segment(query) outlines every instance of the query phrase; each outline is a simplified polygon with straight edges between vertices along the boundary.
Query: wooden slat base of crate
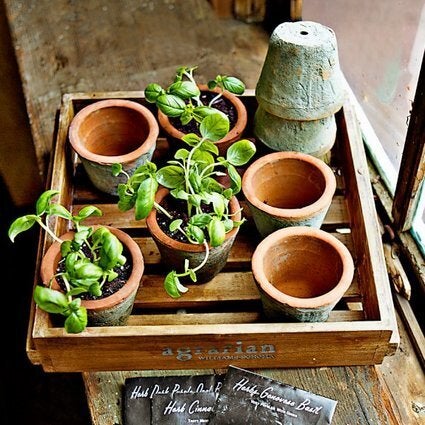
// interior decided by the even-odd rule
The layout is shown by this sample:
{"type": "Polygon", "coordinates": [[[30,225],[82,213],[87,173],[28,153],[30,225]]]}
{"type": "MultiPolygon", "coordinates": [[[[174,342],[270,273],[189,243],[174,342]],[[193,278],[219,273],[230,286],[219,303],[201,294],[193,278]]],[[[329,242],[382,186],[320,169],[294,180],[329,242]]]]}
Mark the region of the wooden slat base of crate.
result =
{"type": "MultiPolygon", "coordinates": [[[[70,335],[50,315],[32,306],[27,345],[28,357],[36,364],[41,364],[45,371],[85,371],[226,368],[229,364],[247,368],[298,367],[378,364],[398,346],[398,336],[393,306],[362,140],[351,106],[347,103],[337,115],[337,139],[330,156],[330,164],[337,176],[338,188],[322,228],[337,237],[348,247],[354,258],[356,270],[352,284],[327,321],[322,323],[270,323],[262,317],[260,300],[251,271],[251,256],[260,239],[242,197],[241,202],[248,220],[240,229],[226,266],[222,272],[207,284],[190,286],[190,291],[178,299],[171,299],[164,291],[162,284],[166,267],[162,265],[159,253],[146,228],[144,220],[135,222],[133,212],[121,213],[116,206],[116,199],[103,195],[90,185],[76,157],[71,151],[67,137],[68,127],[75,113],[85,105],[100,99],[116,97],[129,99],[146,104],[141,92],[115,92],[111,93],[65,95],[60,114],[51,178],[51,188],[59,190],[62,203],[75,211],[87,204],[97,204],[104,212],[100,222],[123,229],[135,239],[144,254],[145,272],[128,325],[119,327],[89,327],[82,334],[70,335]]],[[[251,90],[243,99],[248,108],[250,124],[256,108],[255,98],[251,90]]],[[[155,156],[164,158],[167,153],[167,142],[160,136],[155,156]]],[[[65,222],[52,222],[58,235],[65,230],[65,222]]],[[[40,239],[39,260],[49,242],[40,239]]],[[[244,137],[250,137],[252,130],[249,126],[244,137]]]]}

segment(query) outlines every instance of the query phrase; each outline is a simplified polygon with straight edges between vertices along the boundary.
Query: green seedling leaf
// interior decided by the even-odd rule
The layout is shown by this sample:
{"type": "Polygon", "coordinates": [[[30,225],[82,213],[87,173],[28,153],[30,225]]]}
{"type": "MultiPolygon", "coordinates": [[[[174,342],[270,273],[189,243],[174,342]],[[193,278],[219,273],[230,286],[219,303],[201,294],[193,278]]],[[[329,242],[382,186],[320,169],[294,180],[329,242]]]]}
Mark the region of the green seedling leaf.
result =
{"type": "Polygon", "coordinates": [[[117,237],[109,232],[104,234],[102,240],[102,245],[100,251],[100,255],[99,266],[104,270],[108,270],[114,268],[117,264],[123,251],[123,247],[121,243],[117,237]]]}
{"type": "Polygon", "coordinates": [[[177,220],[174,220],[170,223],[169,228],[170,231],[173,232],[177,231],[182,224],[183,222],[183,220],[179,219],[175,219],[177,220]]]}
{"type": "Polygon", "coordinates": [[[202,201],[202,197],[198,194],[189,194],[188,199],[188,203],[193,206],[196,207],[200,207],[202,201]]]}
{"type": "Polygon", "coordinates": [[[225,189],[222,194],[227,200],[230,200],[232,198],[233,194],[233,190],[230,188],[226,189],[225,189]]]}
{"type": "Polygon", "coordinates": [[[185,111],[186,105],[184,101],[178,97],[173,95],[167,94],[161,94],[156,100],[156,104],[161,111],[166,115],[170,117],[178,117],[185,111]]]}
{"type": "Polygon", "coordinates": [[[195,225],[189,224],[187,228],[187,232],[190,239],[195,241],[199,244],[203,243],[205,239],[205,235],[202,229],[199,227],[195,225]]]}
{"type": "Polygon", "coordinates": [[[234,94],[240,95],[244,93],[245,89],[245,85],[242,81],[235,77],[222,76],[221,80],[224,88],[225,89],[230,92],[234,94]]]}
{"type": "Polygon", "coordinates": [[[228,116],[219,110],[210,106],[202,105],[204,106],[198,106],[193,109],[192,114],[196,121],[200,123],[201,123],[203,119],[207,116],[214,114],[219,114],[225,119],[228,121],[228,116]]]}
{"type": "Polygon", "coordinates": [[[77,296],[88,292],[87,288],[83,287],[74,287],[76,288],[72,288],[69,292],[68,290],[67,295],[72,296],[77,296]]]}
{"type": "Polygon", "coordinates": [[[52,216],[54,215],[68,220],[72,220],[73,219],[72,215],[66,208],[61,205],[57,204],[51,204],[47,207],[46,212],[47,214],[52,216]]]}
{"type": "Polygon", "coordinates": [[[222,217],[226,207],[227,203],[225,198],[220,194],[214,192],[210,194],[209,198],[213,205],[213,208],[216,215],[220,218],[222,217]]]}
{"type": "Polygon", "coordinates": [[[187,158],[189,154],[189,151],[186,149],[182,149],[184,148],[177,150],[174,156],[175,159],[183,159],[183,160],[187,158]]]}
{"type": "Polygon", "coordinates": [[[145,88],[144,92],[146,100],[150,103],[155,103],[157,99],[160,95],[164,94],[165,92],[160,85],[155,83],[151,83],[145,88]]]}
{"type": "Polygon", "coordinates": [[[197,145],[201,139],[200,140],[199,136],[194,133],[188,133],[182,137],[182,140],[187,144],[192,147],[197,145]]]}
{"type": "Polygon", "coordinates": [[[178,289],[178,285],[180,284],[179,280],[175,271],[170,271],[167,275],[164,281],[164,286],[165,290],[170,297],[175,298],[179,298],[181,295],[179,290],[178,289]]]}
{"type": "Polygon", "coordinates": [[[122,164],[118,163],[114,163],[116,164],[112,164],[111,169],[112,175],[116,177],[121,174],[121,173],[123,169],[122,164]]]}
{"type": "Polygon", "coordinates": [[[130,195],[127,191],[127,185],[125,184],[119,184],[117,189],[119,198],[118,205],[119,210],[124,212],[130,210],[134,206],[136,199],[137,195],[137,191],[136,191],[131,194],[130,195]]]}
{"type": "Polygon", "coordinates": [[[169,165],[160,169],[157,173],[157,182],[167,188],[172,189],[176,188],[180,186],[184,183],[184,171],[181,167],[174,165],[169,165]]]}
{"type": "Polygon", "coordinates": [[[49,313],[59,314],[63,314],[68,307],[68,300],[65,294],[56,290],[43,286],[37,285],[34,290],[34,299],[37,305],[43,310],[49,313]]]}
{"type": "Polygon", "coordinates": [[[213,143],[211,141],[205,140],[201,145],[199,149],[203,151],[211,152],[212,153],[216,155],[218,155],[219,151],[217,146],[213,143]]]}
{"type": "Polygon", "coordinates": [[[227,118],[224,118],[222,114],[216,113],[211,115],[206,116],[202,121],[199,128],[202,137],[211,141],[215,142],[223,138],[229,131],[229,122],[227,118]]]}
{"type": "Polygon", "coordinates": [[[220,193],[223,191],[223,187],[214,179],[210,177],[209,177],[202,179],[201,189],[209,193],[213,192],[217,192],[220,193]]]}
{"type": "Polygon", "coordinates": [[[209,165],[210,165],[214,163],[214,159],[212,155],[208,151],[204,151],[200,150],[196,149],[198,150],[195,150],[192,156],[193,160],[197,162],[198,164],[199,171],[201,171],[209,165]]]}
{"type": "Polygon", "coordinates": [[[36,203],[36,214],[39,216],[46,212],[47,209],[51,202],[52,198],[60,193],[59,191],[51,189],[52,190],[48,190],[41,194],[36,203]]]}
{"type": "Polygon", "coordinates": [[[231,219],[227,219],[223,221],[224,226],[225,230],[226,234],[227,233],[232,230],[234,226],[233,224],[233,220],[231,219]]]}
{"type": "Polygon", "coordinates": [[[197,282],[197,278],[196,274],[193,269],[190,269],[188,270],[189,276],[190,277],[192,281],[196,283],[197,282]]]}
{"type": "Polygon", "coordinates": [[[183,200],[187,201],[189,196],[187,192],[186,193],[183,189],[177,188],[170,191],[170,194],[177,199],[183,200]]]}
{"type": "Polygon", "coordinates": [[[90,205],[85,207],[84,207],[78,212],[77,216],[74,216],[74,220],[79,222],[91,216],[102,216],[102,211],[97,207],[90,205]]]}
{"type": "Polygon", "coordinates": [[[234,166],[230,164],[227,165],[227,169],[231,182],[231,188],[234,195],[235,195],[240,192],[241,188],[241,178],[239,174],[234,166]]]}
{"type": "Polygon", "coordinates": [[[192,216],[189,220],[189,224],[203,228],[204,227],[208,225],[212,218],[211,215],[204,213],[202,214],[197,214],[192,216]]]}
{"type": "Polygon", "coordinates": [[[102,295],[102,291],[99,282],[95,282],[89,287],[89,291],[88,292],[92,295],[96,297],[98,297],[102,295]]]}
{"type": "Polygon", "coordinates": [[[209,89],[212,90],[216,88],[217,86],[217,82],[214,80],[210,80],[207,84],[209,89]]]}
{"type": "Polygon", "coordinates": [[[141,183],[137,193],[137,196],[135,204],[135,215],[136,221],[147,217],[152,209],[154,204],[155,196],[158,186],[156,179],[149,177],[141,183]]]}
{"type": "Polygon", "coordinates": [[[95,280],[99,279],[103,276],[103,272],[102,268],[95,264],[88,262],[83,262],[77,261],[74,266],[74,274],[76,279],[83,280],[95,280]]]}
{"type": "Polygon", "coordinates": [[[235,166],[241,166],[245,164],[252,158],[256,151],[255,144],[248,140],[244,139],[231,145],[228,149],[226,154],[226,158],[229,163],[235,166]]]}
{"type": "Polygon", "coordinates": [[[31,228],[39,219],[39,217],[35,215],[27,215],[18,218],[14,220],[10,226],[8,231],[8,235],[11,241],[14,242],[16,236],[21,233],[31,228]]]}
{"type": "Polygon", "coordinates": [[[63,241],[60,248],[61,254],[62,257],[64,258],[68,256],[72,251],[72,241],[68,240],[67,241],[63,241]]]}
{"type": "Polygon", "coordinates": [[[188,81],[179,81],[170,85],[167,90],[169,94],[175,95],[183,99],[189,99],[200,95],[200,91],[196,84],[192,82],[188,81]]]}
{"type": "Polygon", "coordinates": [[[189,174],[189,181],[191,185],[195,192],[199,192],[202,182],[201,177],[195,172],[193,172],[189,174]]]}
{"type": "Polygon", "coordinates": [[[86,328],[87,324],[87,311],[84,307],[80,307],[77,311],[72,311],[66,319],[64,324],[65,330],[69,333],[80,333],[86,328]]]}
{"type": "Polygon", "coordinates": [[[221,245],[224,242],[226,234],[224,223],[216,218],[213,218],[209,224],[208,227],[208,231],[210,240],[210,244],[212,247],[216,247],[221,245]]]}

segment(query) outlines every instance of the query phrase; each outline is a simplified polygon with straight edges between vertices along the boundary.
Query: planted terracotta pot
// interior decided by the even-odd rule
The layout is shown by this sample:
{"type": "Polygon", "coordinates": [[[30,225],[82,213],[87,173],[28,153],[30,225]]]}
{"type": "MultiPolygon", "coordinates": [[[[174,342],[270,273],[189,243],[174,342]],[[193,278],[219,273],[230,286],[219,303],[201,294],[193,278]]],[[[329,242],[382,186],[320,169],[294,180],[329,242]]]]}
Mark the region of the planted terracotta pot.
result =
{"type": "Polygon", "coordinates": [[[242,190],[247,200],[256,226],[260,234],[264,237],[281,228],[293,226],[308,226],[320,228],[331,203],[336,187],[336,181],[333,171],[321,160],[310,155],[297,152],[277,152],[263,156],[249,166],[242,177],[242,190]]]}
{"type": "MultiPolygon", "coordinates": [[[[240,140],[247,123],[247,111],[243,102],[235,95],[226,91],[222,96],[232,104],[236,111],[237,119],[234,125],[223,139],[221,139],[215,143],[219,150],[220,155],[224,156],[228,148],[233,143],[240,140]]],[[[180,146],[185,143],[180,140],[185,134],[185,133],[176,128],[165,114],[158,110],[158,120],[160,125],[165,132],[169,141],[172,145],[171,148],[180,146]]],[[[218,93],[219,89],[209,90],[206,85],[199,85],[200,91],[208,91],[218,93]]]]}
{"type": "Polygon", "coordinates": [[[321,230],[303,226],[278,230],[263,240],[257,247],[252,258],[252,269],[255,281],[260,292],[264,313],[267,318],[278,321],[285,321],[318,322],[327,320],[331,311],[346,292],[352,282],[354,271],[354,265],[350,252],[340,241],[333,236],[321,230]]]}
{"type": "Polygon", "coordinates": [[[159,126],[153,114],[144,106],[132,101],[117,99],[109,99],[96,102],[84,108],[76,114],[70,125],[69,132],[69,140],[74,150],[79,156],[90,180],[96,188],[109,194],[116,195],[118,184],[126,181],[124,174],[114,178],[111,170],[112,164],[121,163],[125,171],[131,175],[135,169],[151,159],[156,146],[156,142],[159,132],[159,126]]]}
{"type": "MultiPolygon", "coordinates": [[[[163,263],[172,269],[182,272],[184,268],[184,263],[185,259],[189,260],[190,267],[193,268],[202,263],[205,256],[205,247],[201,245],[180,242],[173,239],[162,231],[157,222],[157,212],[154,207],[146,220],[147,227],[153,238],[160,252],[163,263]]],[[[197,277],[197,283],[204,283],[209,281],[221,271],[226,264],[228,256],[237,234],[239,228],[235,228],[226,234],[225,240],[222,245],[215,247],[210,247],[209,257],[206,264],[196,273],[197,277]]],[[[241,215],[239,203],[235,196],[230,201],[230,209],[231,213],[237,213],[232,217],[234,221],[241,220],[241,215]]],[[[156,194],[156,202],[160,204],[169,193],[168,189],[162,188],[156,194]]]]}
{"type": "Polygon", "coordinates": [[[263,108],[259,106],[256,111],[254,118],[254,135],[265,145],[275,151],[293,151],[305,153],[320,158],[330,151],[335,141],[337,128],[334,114],[318,120],[301,121],[295,120],[287,120],[278,116],[269,113],[263,108]]]}
{"type": "Polygon", "coordinates": [[[339,63],[337,44],[335,34],[332,29],[318,23],[306,21],[286,22],[276,27],[270,38],[268,50],[256,88],[256,97],[260,106],[273,115],[289,120],[316,120],[330,116],[340,109],[343,103],[345,95],[344,83],[339,63]]]}
{"type": "MultiPolygon", "coordinates": [[[[89,326],[111,326],[124,325],[131,313],[136,295],[144,270],[144,263],[143,256],[138,245],[128,234],[116,228],[105,226],[120,240],[126,251],[127,261],[131,261],[132,267],[131,273],[125,285],[116,292],[111,295],[95,300],[82,300],[81,305],[87,309],[88,323],[89,326]]],[[[44,284],[48,284],[51,278],[57,271],[58,264],[61,258],[60,245],[58,242],[54,242],[48,249],[41,262],[40,273],[44,284]]],[[[61,240],[71,240],[75,232],[72,231],[61,236],[61,240]]],[[[52,285],[52,289],[62,290],[55,279],[52,285]]]]}

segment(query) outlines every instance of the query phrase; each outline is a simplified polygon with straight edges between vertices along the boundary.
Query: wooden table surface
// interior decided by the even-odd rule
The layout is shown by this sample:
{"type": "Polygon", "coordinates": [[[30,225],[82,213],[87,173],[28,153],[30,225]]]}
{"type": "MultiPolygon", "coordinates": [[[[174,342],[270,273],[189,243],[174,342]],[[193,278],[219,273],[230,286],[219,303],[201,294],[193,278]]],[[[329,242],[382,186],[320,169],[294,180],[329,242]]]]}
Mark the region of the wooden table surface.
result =
{"type": "MultiPolygon", "coordinates": [[[[143,0],[112,1],[88,0],[81,2],[70,2],[66,0],[19,2],[12,0],[4,0],[5,7],[22,80],[27,110],[31,121],[31,129],[40,168],[45,178],[52,141],[55,118],[63,93],[89,91],[142,90],[151,80],[167,85],[177,66],[198,64],[200,78],[205,79],[220,73],[240,76],[250,88],[255,87],[267,49],[268,36],[260,27],[229,19],[218,20],[206,0],[190,0],[178,2],[174,0],[153,1],[143,0]]],[[[295,386],[338,400],[333,424],[425,424],[425,377],[404,328],[400,322],[401,345],[395,355],[386,358],[381,366],[256,370],[257,372],[295,386]]],[[[94,425],[121,424],[121,392],[125,377],[144,375],[211,373],[211,370],[198,371],[153,371],[84,373],[84,378],[90,411],[94,425]]]]}
{"type": "MultiPolygon", "coordinates": [[[[279,369],[256,369],[252,371],[291,385],[296,386],[338,401],[332,425],[395,425],[425,424],[425,377],[403,325],[399,322],[401,342],[399,349],[394,355],[386,357],[382,365],[370,366],[279,369]]],[[[83,373],[89,409],[92,417],[93,425],[103,425],[122,424],[122,390],[126,378],[141,376],[192,375],[207,373],[221,373],[225,370],[207,370],[155,371],[108,372],[83,373]]]]}

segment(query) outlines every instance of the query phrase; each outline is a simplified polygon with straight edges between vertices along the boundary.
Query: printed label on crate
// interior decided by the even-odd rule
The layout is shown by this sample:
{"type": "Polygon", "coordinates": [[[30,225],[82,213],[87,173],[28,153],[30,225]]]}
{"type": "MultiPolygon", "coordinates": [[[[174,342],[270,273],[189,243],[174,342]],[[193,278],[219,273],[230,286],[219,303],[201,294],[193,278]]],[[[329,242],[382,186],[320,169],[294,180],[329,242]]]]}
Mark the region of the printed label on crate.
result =
{"type": "Polygon", "coordinates": [[[232,424],[275,424],[298,425],[305,424],[326,425],[331,423],[337,402],[333,400],[312,393],[239,368],[230,366],[224,380],[223,386],[210,418],[209,425],[232,424]]]}
{"type": "Polygon", "coordinates": [[[176,424],[200,424],[207,423],[210,412],[222,385],[223,375],[197,375],[193,376],[142,377],[125,379],[124,394],[123,415],[124,425],[176,424]],[[188,418],[194,421],[190,422],[188,418]]]}

